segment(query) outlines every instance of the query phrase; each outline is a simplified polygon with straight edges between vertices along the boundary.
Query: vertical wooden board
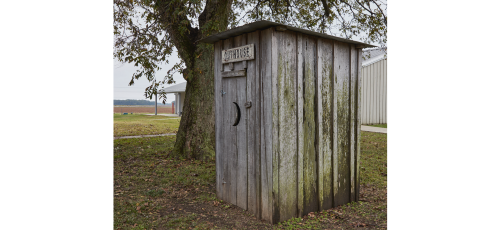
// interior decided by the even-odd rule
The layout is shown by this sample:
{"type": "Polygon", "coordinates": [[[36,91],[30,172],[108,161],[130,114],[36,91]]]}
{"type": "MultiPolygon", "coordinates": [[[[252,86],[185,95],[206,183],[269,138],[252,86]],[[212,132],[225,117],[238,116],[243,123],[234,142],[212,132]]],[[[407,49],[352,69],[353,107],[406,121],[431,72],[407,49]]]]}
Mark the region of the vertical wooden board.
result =
{"type": "MultiPolygon", "coordinates": [[[[237,206],[237,168],[238,164],[237,145],[237,133],[236,127],[232,125],[236,116],[236,110],[235,105],[232,103],[235,102],[237,97],[236,92],[237,85],[236,78],[227,78],[223,79],[224,91],[227,93],[224,95],[225,101],[225,109],[228,113],[226,127],[227,131],[225,135],[225,144],[227,163],[227,167],[226,171],[227,175],[226,179],[227,191],[227,195],[225,200],[237,206]]],[[[229,38],[224,41],[224,49],[234,48],[233,38],[229,38]]],[[[226,63],[225,67],[225,71],[231,71],[232,66],[226,63]]]]}
{"type": "Polygon", "coordinates": [[[337,166],[338,176],[337,174],[338,191],[334,198],[334,206],[342,205],[348,203],[350,198],[350,191],[349,184],[350,180],[349,147],[350,138],[349,134],[350,130],[350,121],[349,112],[350,106],[349,95],[350,89],[349,85],[350,75],[350,48],[349,44],[335,41],[334,46],[334,65],[335,70],[334,72],[335,84],[334,88],[335,92],[336,113],[337,117],[336,121],[337,155],[337,166]]]}
{"type": "Polygon", "coordinates": [[[322,78],[323,64],[322,58],[323,54],[323,45],[324,40],[318,37],[317,43],[317,47],[316,66],[317,64],[316,72],[316,87],[317,95],[316,99],[317,103],[315,105],[317,127],[316,132],[316,136],[317,138],[316,143],[317,149],[316,153],[316,157],[318,160],[318,177],[317,181],[318,185],[318,191],[319,209],[322,210],[324,205],[324,183],[323,166],[324,162],[323,155],[324,157],[323,150],[323,124],[322,119],[323,113],[322,104],[322,84],[323,76],[322,78]]]}
{"type": "MultiPolygon", "coordinates": [[[[229,152],[231,138],[230,133],[230,119],[231,111],[229,106],[231,106],[229,101],[227,92],[229,85],[228,79],[221,79],[222,85],[222,90],[226,93],[222,97],[223,115],[223,120],[221,126],[223,131],[222,140],[222,156],[223,172],[222,176],[223,192],[223,200],[229,202],[230,196],[230,183],[229,152]]],[[[230,45],[226,44],[230,42],[228,40],[224,40],[222,44],[223,45],[223,49],[227,49],[230,45]]],[[[223,71],[227,68],[225,64],[222,65],[223,71]]]]}
{"type": "Polygon", "coordinates": [[[357,112],[356,105],[356,96],[357,92],[356,88],[357,66],[357,51],[355,45],[351,44],[350,47],[350,161],[349,159],[350,165],[350,202],[355,201],[355,161],[356,139],[356,110],[357,112]]]}
{"type": "Polygon", "coordinates": [[[279,155],[279,185],[279,197],[280,221],[284,221],[297,216],[297,135],[297,109],[296,95],[297,91],[296,82],[296,33],[292,31],[278,32],[280,34],[278,42],[278,71],[277,75],[278,85],[278,113],[279,155]]]}
{"type": "Polygon", "coordinates": [[[338,91],[337,93],[338,85],[338,74],[340,70],[339,65],[340,63],[338,53],[338,43],[333,41],[333,74],[332,78],[333,90],[333,111],[332,109],[333,117],[333,165],[332,163],[333,171],[333,205],[334,207],[338,206],[338,201],[337,197],[339,196],[339,157],[339,146],[338,135],[339,131],[338,122],[339,117],[338,116],[338,91]]]}
{"type": "Polygon", "coordinates": [[[260,66],[259,70],[261,78],[260,84],[262,92],[261,99],[262,106],[261,115],[262,119],[261,128],[261,200],[262,207],[261,205],[262,218],[270,222],[273,222],[272,201],[272,188],[273,183],[272,178],[273,173],[272,169],[273,155],[272,149],[273,139],[273,132],[272,113],[273,109],[272,104],[272,67],[271,63],[272,57],[272,47],[273,27],[265,30],[261,31],[260,38],[260,66]]]}
{"type": "Polygon", "coordinates": [[[237,205],[242,208],[246,210],[247,208],[247,197],[248,199],[247,190],[247,172],[248,174],[247,167],[248,158],[247,153],[247,116],[246,109],[244,105],[246,102],[246,77],[235,77],[236,85],[236,93],[237,97],[236,101],[239,106],[241,113],[239,124],[235,126],[236,130],[237,144],[237,164],[235,168],[237,172],[237,179],[236,183],[237,195],[237,205]]]}
{"type": "MultiPolygon", "coordinates": [[[[237,195],[237,206],[238,206],[246,210],[247,208],[248,191],[247,184],[248,180],[247,175],[248,171],[247,166],[248,161],[247,148],[247,113],[245,105],[247,97],[247,87],[246,89],[247,77],[236,77],[236,102],[239,106],[241,113],[241,117],[239,123],[236,127],[237,145],[237,164],[235,169],[237,173],[236,185],[237,195]]],[[[234,43],[233,47],[238,47],[246,44],[246,34],[244,34],[234,38],[234,43]]],[[[235,62],[234,67],[235,70],[240,70],[244,69],[242,62],[235,62]]]]}
{"type": "Polygon", "coordinates": [[[236,133],[232,132],[232,123],[234,119],[234,106],[232,103],[230,89],[233,85],[233,78],[227,78],[222,80],[222,87],[226,94],[222,97],[223,107],[223,120],[222,124],[223,130],[222,150],[223,170],[222,178],[223,190],[223,200],[229,202],[236,204],[236,200],[232,200],[233,194],[233,182],[235,182],[231,175],[235,174],[233,164],[233,157],[235,154],[235,148],[233,148],[235,139],[234,137],[236,133]]]}
{"type": "Polygon", "coordinates": [[[316,61],[317,45],[316,38],[305,35],[303,37],[302,46],[304,59],[303,80],[302,84],[304,88],[303,93],[298,96],[302,96],[303,104],[303,109],[298,113],[303,115],[303,121],[298,124],[302,126],[303,134],[303,160],[303,181],[304,179],[303,190],[304,214],[317,211],[319,210],[318,192],[317,185],[317,167],[315,139],[316,131],[315,101],[316,95],[316,61]]]}
{"type": "Polygon", "coordinates": [[[304,150],[303,148],[304,144],[303,119],[303,84],[304,60],[302,44],[303,40],[302,37],[303,33],[297,33],[296,49],[297,71],[297,92],[296,96],[297,106],[297,158],[297,177],[298,189],[297,194],[298,198],[297,203],[297,215],[300,217],[305,215],[304,210],[304,164],[303,160],[304,150]]]}
{"type": "Polygon", "coordinates": [[[333,128],[332,102],[333,98],[333,88],[332,84],[333,68],[332,66],[333,44],[332,40],[318,39],[318,81],[317,89],[319,90],[318,97],[317,109],[318,121],[318,147],[319,161],[318,172],[320,210],[329,209],[333,206],[332,162],[333,148],[332,142],[333,128]]]}
{"type": "Polygon", "coordinates": [[[235,105],[232,103],[237,101],[237,78],[231,78],[227,79],[228,83],[227,94],[228,102],[227,104],[230,109],[229,123],[227,124],[230,128],[230,132],[228,134],[228,140],[230,140],[228,151],[228,162],[230,174],[230,185],[229,200],[232,204],[237,205],[237,188],[238,172],[237,168],[238,164],[238,153],[237,144],[238,146],[237,137],[237,129],[234,125],[233,127],[234,119],[236,116],[237,111],[235,105]]]}
{"type": "Polygon", "coordinates": [[[214,85],[215,91],[214,95],[215,101],[215,129],[216,141],[215,145],[216,159],[216,194],[218,199],[222,199],[222,176],[223,172],[222,163],[222,151],[221,147],[222,141],[222,116],[223,118],[222,109],[222,97],[220,92],[222,88],[222,83],[220,74],[221,62],[221,47],[222,41],[219,41],[214,44],[214,85]]]}
{"type": "Polygon", "coordinates": [[[258,218],[260,218],[259,205],[260,203],[258,198],[259,194],[260,177],[259,173],[260,169],[260,154],[259,141],[260,127],[259,123],[260,117],[259,115],[260,103],[258,95],[258,89],[256,86],[258,83],[258,72],[257,68],[259,59],[259,31],[248,34],[247,41],[248,44],[254,44],[255,50],[254,49],[256,59],[247,62],[247,100],[251,102],[252,106],[246,110],[248,120],[247,127],[247,134],[248,146],[247,145],[248,158],[248,210],[258,218]]]}
{"type": "Polygon", "coordinates": [[[255,109],[255,126],[256,130],[254,130],[255,134],[255,156],[254,156],[256,176],[255,177],[255,185],[256,201],[255,199],[256,211],[255,215],[258,219],[262,219],[262,184],[261,161],[261,152],[263,144],[261,140],[264,131],[261,129],[263,121],[262,116],[263,105],[262,107],[262,77],[260,73],[260,65],[261,47],[260,42],[261,32],[257,31],[253,33],[253,42],[255,45],[255,70],[254,87],[255,109]]]}
{"type": "MultiPolygon", "coordinates": [[[[357,111],[357,120],[356,125],[357,123],[356,150],[356,176],[355,180],[356,188],[356,197],[355,202],[359,201],[360,183],[360,166],[361,144],[361,117],[360,113],[361,109],[359,105],[357,111]]],[[[361,102],[362,95],[362,91],[363,92],[361,87],[362,87],[363,80],[360,75],[362,67],[362,61],[361,59],[362,55],[362,51],[360,48],[358,51],[358,60],[357,65],[358,69],[357,84],[357,97],[358,106],[361,102]]]]}
{"type": "Polygon", "coordinates": [[[273,30],[271,40],[271,75],[272,111],[272,222],[276,223],[280,220],[279,213],[279,198],[279,148],[279,118],[278,95],[279,84],[278,77],[278,49],[282,47],[278,47],[278,41],[280,41],[282,33],[277,31],[273,30]]]}

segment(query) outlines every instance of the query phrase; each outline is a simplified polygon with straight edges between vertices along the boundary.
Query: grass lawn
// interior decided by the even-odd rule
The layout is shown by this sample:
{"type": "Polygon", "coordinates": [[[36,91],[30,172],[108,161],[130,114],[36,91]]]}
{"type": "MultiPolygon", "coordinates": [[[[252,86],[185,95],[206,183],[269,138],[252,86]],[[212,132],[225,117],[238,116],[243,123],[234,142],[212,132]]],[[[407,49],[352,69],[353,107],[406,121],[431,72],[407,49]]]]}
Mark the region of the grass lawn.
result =
{"type": "Polygon", "coordinates": [[[387,124],[373,124],[371,125],[367,125],[370,126],[383,128],[387,128],[387,124]]]}
{"type": "MultiPolygon", "coordinates": [[[[174,145],[175,136],[167,136],[147,138],[120,139],[114,140],[114,229],[264,229],[351,229],[359,226],[371,229],[387,229],[387,134],[378,133],[362,132],[361,179],[360,202],[350,204],[319,212],[312,213],[300,218],[295,218],[273,226],[257,219],[251,214],[235,206],[217,199],[215,193],[215,159],[206,162],[176,159],[167,155],[174,145]]],[[[146,124],[150,118],[137,118],[146,119],[146,124]]]]}
{"type": "Polygon", "coordinates": [[[114,137],[121,136],[148,135],[157,134],[176,133],[180,122],[180,117],[156,116],[150,116],[142,114],[133,114],[123,115],[114,113],[114,137]]]}

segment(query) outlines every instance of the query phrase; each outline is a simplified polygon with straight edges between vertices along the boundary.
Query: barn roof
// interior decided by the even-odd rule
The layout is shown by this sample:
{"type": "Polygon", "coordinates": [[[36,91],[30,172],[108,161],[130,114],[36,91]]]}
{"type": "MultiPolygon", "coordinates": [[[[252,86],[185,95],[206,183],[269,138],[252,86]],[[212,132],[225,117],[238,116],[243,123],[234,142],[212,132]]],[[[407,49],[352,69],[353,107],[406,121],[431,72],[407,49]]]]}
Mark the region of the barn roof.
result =
{"type": "Polygon", "coordinates": [[[387,47],[382,47],[384,48],[376,48],[364,49],[363,52],[363,56],[362,65],[363,67],[374,63],[387,58],[387,47]]]}
{"type": "Polygon", "coordinates": [[[280,26],[284,27],[288,30],[299,32],[328,39],[334,40],[347,43],[360,45],[364,47],[377,47],[372,45],[360,42],[342,38],[329,35],[322,33],[312,31],[298,28],[274,22],[262,20],[231,29],[220,33],[209,36],[197,41],[204,43],[214,43],[217,41],[240,35],[246,33],[252,32],[257,30],[261,30],[276,26],[280,26]]]}
{"type": "Polygon", "coordinates": [[[172,93],[185,92],[187,82],[183,82],[163,89],[160,89],[159,92],[161,93],[165,92],[166,93],[172,93]]]}

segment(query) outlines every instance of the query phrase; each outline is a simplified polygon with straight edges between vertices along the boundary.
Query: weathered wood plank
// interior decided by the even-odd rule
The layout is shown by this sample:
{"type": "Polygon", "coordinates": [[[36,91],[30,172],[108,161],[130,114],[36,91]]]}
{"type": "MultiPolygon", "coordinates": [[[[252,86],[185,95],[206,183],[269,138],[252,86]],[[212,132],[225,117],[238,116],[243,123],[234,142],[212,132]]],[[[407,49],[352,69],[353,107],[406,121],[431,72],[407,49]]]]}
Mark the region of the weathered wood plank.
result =
{"type": "Polygon", "coordinates": [[[279,173],[279,197],[280,221],[284,221],[297,216],[297,135],[297,109],[296,95],[297,91],[296,82],[296,32],[288,30],[284,32],[278,32],[279,36],[278,45],[278,71],[277,75],[278,87],[278,116],[279,128],[278,132],[279,136],[278,140],[279,142],[279,173]]]}
{"type": "Polygon", "coordinates": [[[304,141],[303,148],[303,168],[304,174],[303,178],[304,182],[304,199],[304,213],[314,212],[319,210],[318,192],[317,185],[317,167],[315,139],[316,131],[315,101],[316,95],[316,70],[317,66],[315,65],[316,59],[317,47],[316,38],[310,36],[304,35],[302,45],[304,59],[303,80],[303,109],[301,113],[303,114],[303,122],[298,124],[303,127],[303,137],[304,141]]]}
{"type": "Polygon", "coordinates": [[[304,147],[304,142],[303,121],[304,123],[303,114],[304,104],[303,93],[304,55],[302,46],[303,38],[302,40],[303,33],[297,33],[296,49],[297,51],[296,56],[297,62],[296,67],[297,65],[297,92],[296,96],[297,106],[297,153],[298,157],[297,164],[297,173],[298,175],[297,180],[298,186],[297,215],[300,217],[305,215],[304,208],[304,147]]]}
{"type": "Polygon", "coordinates": [[[279,88],[278,69],[278,58],[279,60],[278,51],[278,43],[281,39],[282,32],[273,31],[271,39],[271,70],[272,76],[271,74],[272,108],[272,222],[277,223],[280,219],[279,214],[280,216],[279,207],[280,202],[279,189],[279,152],[280,148],[279,137],[279,101],[278,92],[279,88]]]}
{"type": "Polygon", "coordinates": [[[319,167],[318,180],[320,192],[319,195],[321,210],[333,208],[333,188],[332,179],[333,175],[332,164],[332,151],[333,147],[332,143],[333,127],[333,118],[332,111],[333,93],[332,78],[333,72],[332,68],[333,42],[326,39],[318,39],[318,83],[317,87],[319,92],[318,97],[317,113],[318,119],[318,143],[319,167]]]}
{"type": "Polygon", "coordinates": [[[338,137],[338,131],[339,133],[338,124],[338,105],[337,82],[337,75],[339,68],[338,69],[337,50],[337,43],[333,41],[333,55],[332,59],[333,67],[333,75],[331,80],[333,85],[333,100],[332,102],[333,106],[332,110],[333,118],[333,135],[332,139],[333,143],[333,182],[332,180],[333,186],[333,198],[334,196],[333,206],[335,207],[338,205],[337,200],[339,188],[339,171],[338,173],[339,165],[339,157],[338,144],[339,146],[338,137]]]}
{"type": "Polygon", "coordinates": [[[260,42],[261,46],[260,51],[260,68],[259,70],[261,78],[260,86],[262,95],[261,96],[262,100],[261,103],[262,107],[261,114],[262,119],[261,128],[261,184],[262,208],[261,206],[262,218],[263,219],[273,223],[272,200],[272,174],[273,176],[272,165],[273,155],[272,148],[273,141],[272,125],[273,127],[272,118],[272,70],[271,66],[272,54],[272,43],[273,29],[271,28],[261,31],[260,38],[260,42]]]}
{"type": "Polygon", "coordinates": [[[350,202],[355,201],[355,161],[356,139],[356,130],[357,132],[356,125],[356,96],[357,92],[356,88],[357,66],[357,52],[354,44],[351,44],[350,47],[350,113],[350,172],[350,202]]]}
{"type": "Polygon", "coordinates": [[[218,199],[222,199],[222,175],[224,171],[222,167],[222,151],[221,147],[223,139],[222,134],[222,116],[223,118],[222,109],[222,97],[220,92],[222,88],[222,83],[220,73],[221,73],[220,68],[221,69],[220,57],[221,47],[222,41],[219,41],[214,44],[214,83],[215,113],[215,134],[216,136],[215,141],[216,163],[216,194],[218,199]]]}
{"type": "Polygon", "coordinates": [[[237,111],[233,103],[236,101],[237,95],[237,78],[232,78],[228,79],[223,79],[228,82],[227,93],[227,102],[226,104],[230,112],[229,119],[229,123],[227,124],[230,128],[230,132],[228,134],[229,145],[228,150],[228,160],[229,158],[228,164],[229,168],[230,184],[229,200],[233,205],[238,205],[237,200],[237,187],[238,173],[237,169],[238,163],[238,151],[237,147],[238,143],[237,134],[237,127],[232,125],[236,116],[237,111]]]}
{"type": "MultiPolygon", "coordinates": [[[[247,100],[247,95],[246,88],[247,78],[236,78],[236,101],[240,108],[241,112],[241,116],[239,124],[235,126],[236,130],[237,142],[237,166],[235,169],[237,172],[237,179],[236,183],[237,195],[237,206],[246,210],[247,210],[248,189],[247,185],[248,181],[248,171],[247,167],[248,162],[247,147],[247,116],[246,109],[244,106],[247,100]]],[[[246,44],[246,34],[243,34],[234,38],[234,42],[233,47],[238,47],[242,46],[246,44]]],[[[234,62],[234,68],[238,71],[243,71],[246,75],[246,71],[243,67],[243,64],[240,62],[234,62]]]]}
{"type": "Polygon", "coordinates": [[[349,112],[350,106],[349,95],[350,89],[349,84],[350,77],[349,70],[350,56],[349,58],[350,48],[349,44],[335,41],[334,44],[334,67],[336,71],[334,72],[335,78],[335,85],[334,87],[336,100],[337,130],[336,135],[337,137],[338,173],[337,177],[338,181],[338,191],[336,195],[334,195],[334,206],[345,204],[349,202],[350,196],[349,180],[350,172],[349,152],[350,150],[349,146],[350,138],[349,134],[350,130],[349,122],[350,122],[349,112]]]}
{"type": "MultiPolygon", "coordinates": [[[[233,103],[236,101],[237,96],[236,92],[237,84],[236,78],[226,78],[221,81],[223,81],[223,88],[226,93],[223,98],[224,102],[224,109],[227,114],[225,126],[226,126],[225,139],[225,144],[227,163],[226,173],[227,175],[226,180],[227,194],[225,200],[237,206],[237,172],[236,167],[238,166],[237,137],[236,127],[232,125],[236,116],[236,109],[233,103]]],[[[228,49],[234,47],[233,38],[229,38],[224,41],[224,49],[228,49]]],[[[225,71],[231,71],[232,69],[231,63],[225,65],[225,71]]]]}
{"type": "Polygon", "coordinates": [[[318,38],[317,43],[317,52],[316,61],[317,69],[316,67],[317,74],[316,85],[317,95],[316,99],[317,101],[315,110],[317,126],[316,133],[317,141],[316,143],[317,147],[317,151],[316,153],[318,161],[318,191],[319,207],[321,211],[324,204],[324,167],[323,140],[323,122],[322,115],[323,117],[322,98],[322,82],[323,78],[322,76],[323,64],[322,60],[323,52],[323,39],[318,38]]]}
{"type": "Polygon", "coordinates": [[[248,72],[244,69],[242,70],[229,71],[221,72],[221,76],[222,78],[235,77],[246,77],[247,73],[248,72]]]}
{"type": "Polygon", "coordinates": [[[260,174],[259,176],[260,168],[260,151],[259,140],[260,134],[259,130],[260,126],[259,122],[260,118],[259,109],[260,111],[260,103],[258,95],[258,88],[256,87],[258,83],[258,75],[259,47],[259,31],[248,33],[247,38],[248,44],[254,44],[255,50],[254,54],[256,58],[242,65],[247,68],[247,100],[252,102],[252,105],[256,105],[246,109],[248,121],[247,130],[247,137],[248,143],[247,147],[248,157],[248,210],[258,218],[260,218],[260,174]]]}
{"type": "MultiPolygon", "coordinates": [[[[223,200],[229,201],[230,195],[230,168],[229,160],[230,143],[231,139],[230,134],[230,120],[231,110],[228,103],[230,103],[228,97],[227,91],[229,84],[230,79],[221,79],[222,83],[222,90],[226,93],[222,96],[223,116],[223,121],[221,125],[223,130],[222,141],[222,148],[223,172],[222,176],[223,192],[223,200]]],[[[228,40],[223,40],[222,44],[223,48],[230,47],[228,40]]],[[[227,68],[227,65],[222,65],[223,71],[227,68]]]]}
{"type": "Polygon", "coordinates": [[[357,129],[357,133],[356,139],[357,137],[356,146],[356,176],[355,180],[356,186],[356,195],[355,202],[359,201],[360,183],[360,166],[361,144],[361,107],[362,87],[361,89],[362,83],[362,79],[361,75],[362,63],[361,56],[362,58],[362,51],[360,48],[358,51],[357,68],[358,68],[357,75],[358,73],[357,80],[357,123],[356,121],[357,129]]]}

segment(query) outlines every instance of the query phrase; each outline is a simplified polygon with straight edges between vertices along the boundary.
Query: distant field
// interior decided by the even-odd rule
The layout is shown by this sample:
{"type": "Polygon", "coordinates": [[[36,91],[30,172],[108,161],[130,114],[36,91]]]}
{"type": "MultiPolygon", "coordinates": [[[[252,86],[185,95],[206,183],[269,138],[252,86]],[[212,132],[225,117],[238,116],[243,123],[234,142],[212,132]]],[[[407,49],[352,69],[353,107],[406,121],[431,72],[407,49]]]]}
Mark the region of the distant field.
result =
{"type": "Polygon", "coordinates": [[[157,134],[176,133],[180,123],[180,117],[153,116],[150,116],[142,114],[122,115],[118,114],[114,114],[114,137],[123,136],[148,135],[157,134]]]}
{"type": "MultiPolygon", "coordinates": [[[[155,107],[153,106],[114,106],[114,113],[154,113],[155,111],[155,107]]],[[[163,113],[172,114],[172,107],[170,106],[158,106],[158,110],[157,113],[163,113]]]]}

